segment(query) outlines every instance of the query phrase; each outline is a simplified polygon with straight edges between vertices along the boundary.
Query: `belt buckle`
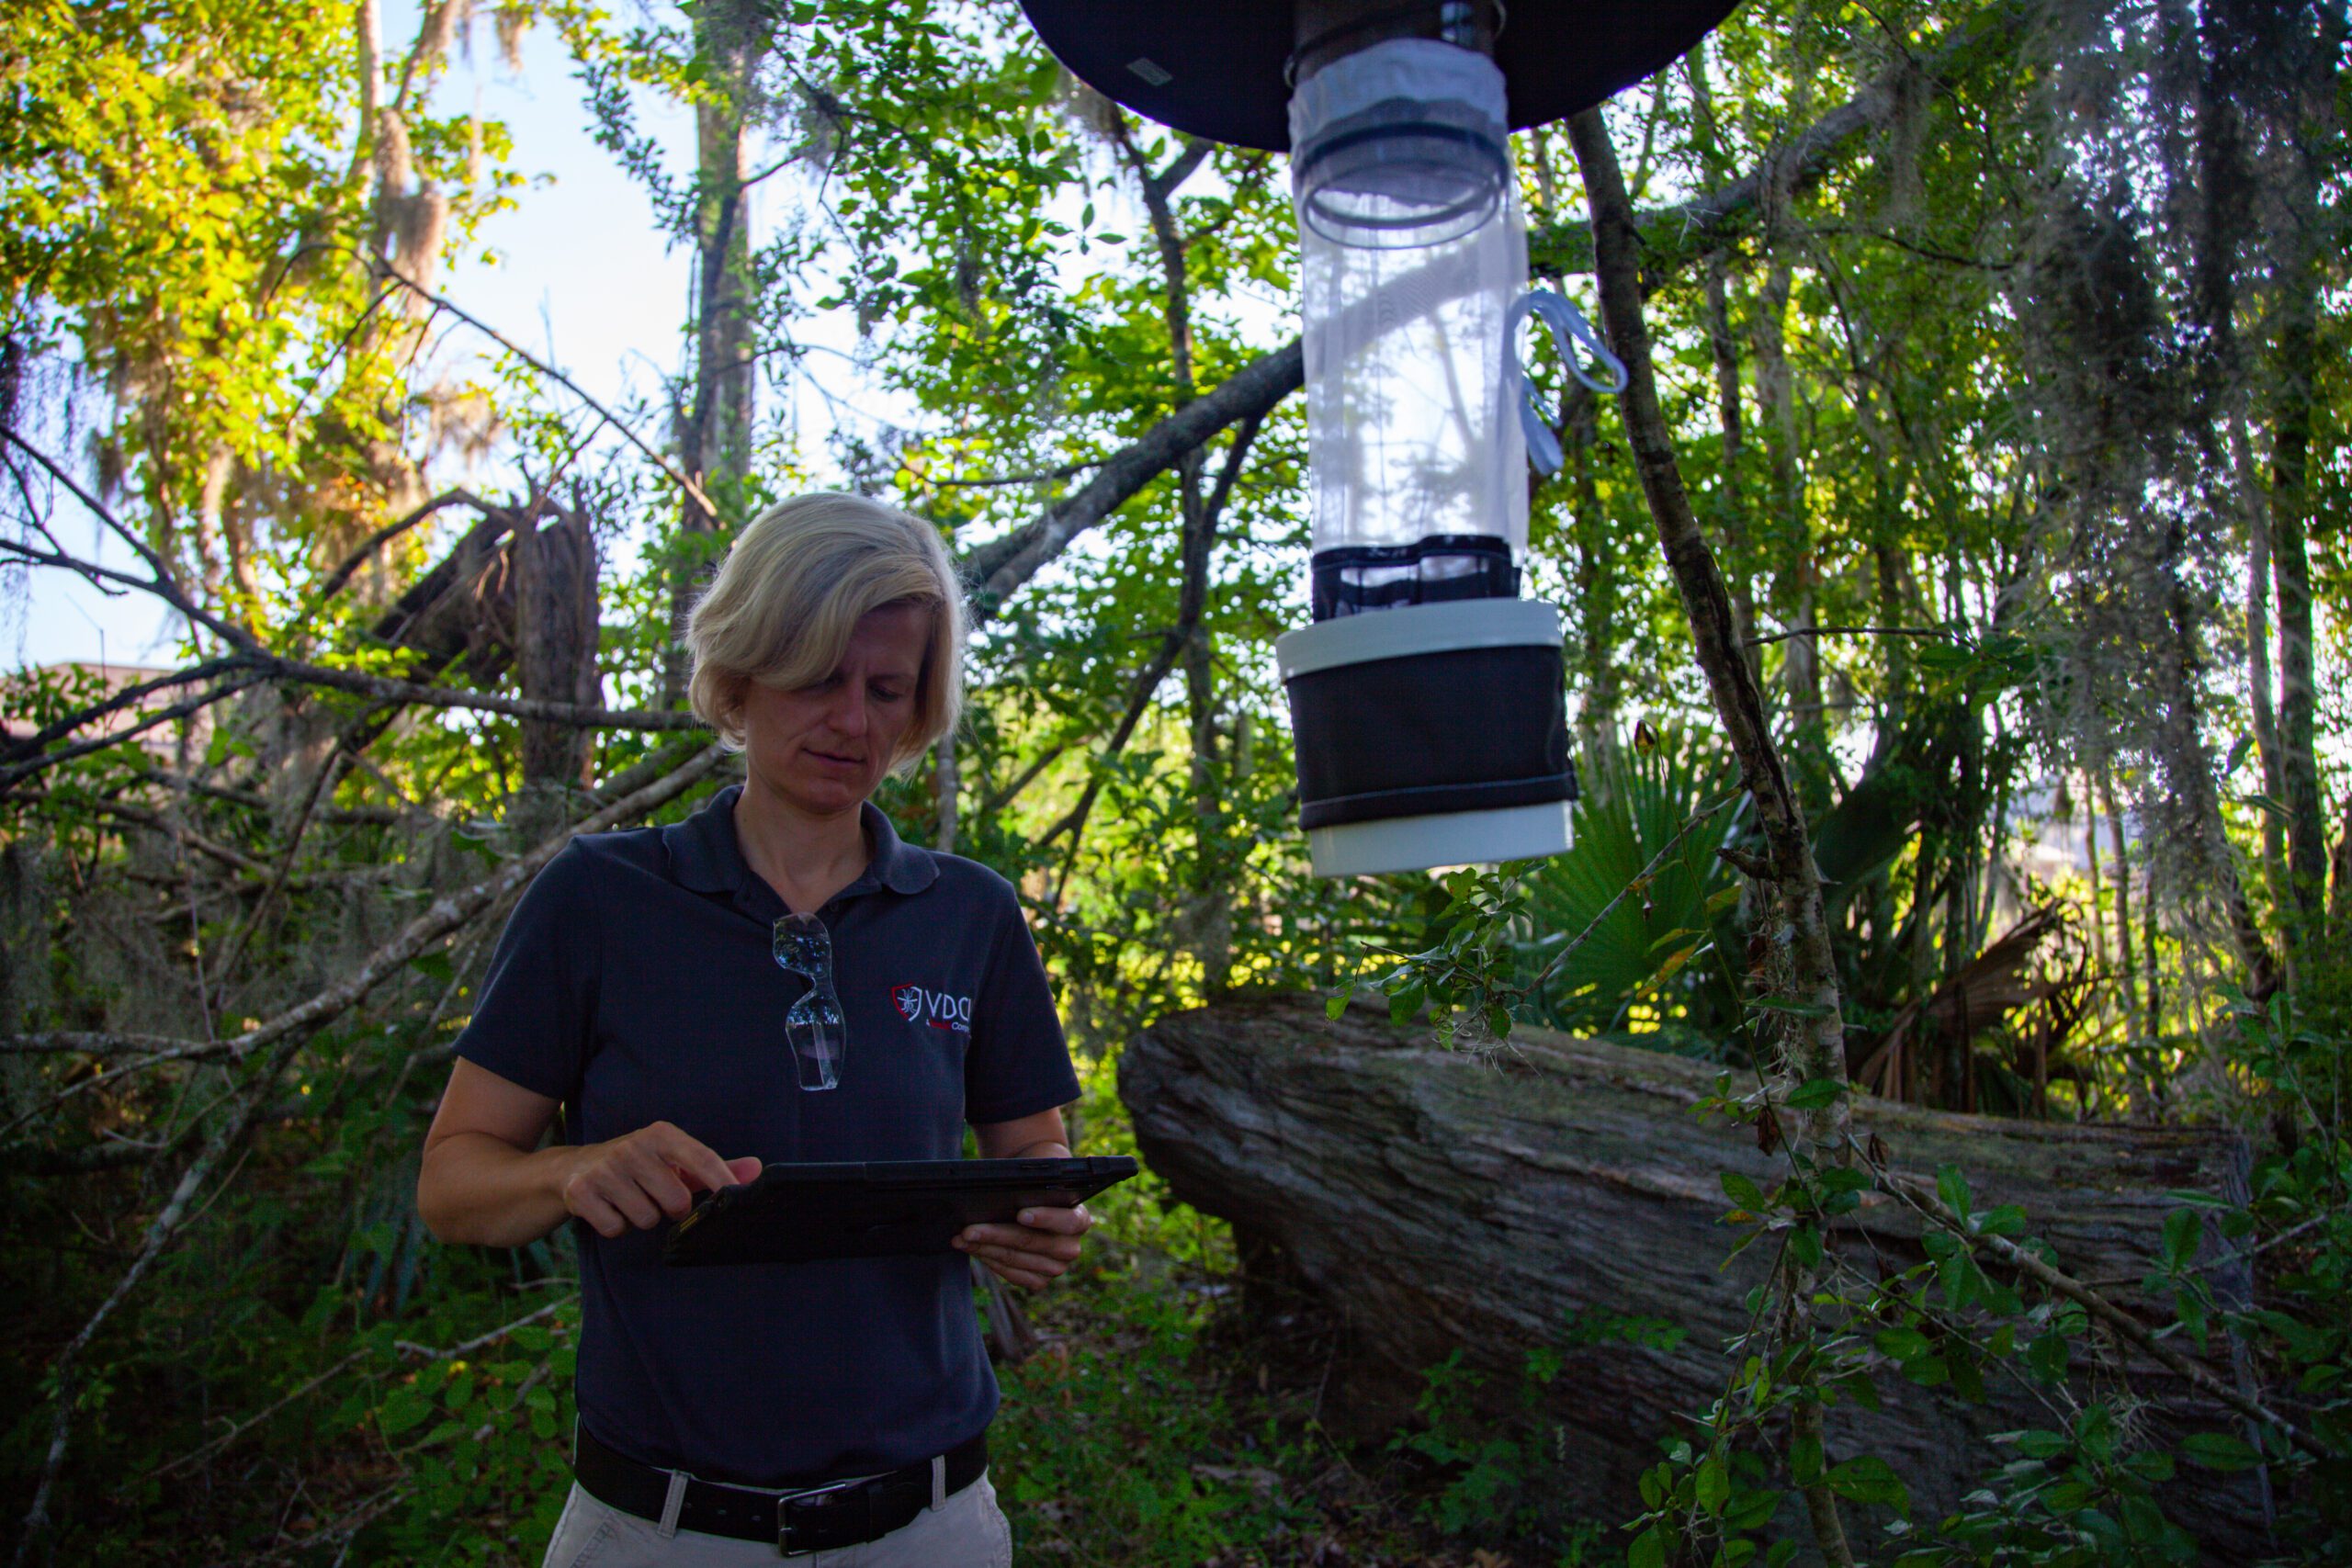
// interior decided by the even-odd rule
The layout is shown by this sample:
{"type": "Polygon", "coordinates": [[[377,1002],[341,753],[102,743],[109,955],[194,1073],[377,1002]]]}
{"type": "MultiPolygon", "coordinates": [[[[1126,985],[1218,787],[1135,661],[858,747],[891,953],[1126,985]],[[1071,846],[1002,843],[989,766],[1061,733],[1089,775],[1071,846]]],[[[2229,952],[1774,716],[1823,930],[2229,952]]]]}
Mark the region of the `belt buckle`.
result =
{"type": "MultiPolygon", "coordinates": [[[[794,1544],[795,1523],[792,1516],[795,1506],[815,1499],[824,1499],[813,1505],[820,1512],[840,1506],[847,1500],[835,1495],[855,1490],[862,1515],[861,1529],[871,1525],[871,1496],[865,1489],[873,1477],[862,1477],[784,1495],[777,1498],[777,1538],[779,1556],[786,1558],[804,1557],[837,1545],[854,1544],[857,1541],[819,1542],[799,1546],[794,1544]]],[[[833,1520],[828,1516],[822,1522],[829,1524],[833,1520]]]]}

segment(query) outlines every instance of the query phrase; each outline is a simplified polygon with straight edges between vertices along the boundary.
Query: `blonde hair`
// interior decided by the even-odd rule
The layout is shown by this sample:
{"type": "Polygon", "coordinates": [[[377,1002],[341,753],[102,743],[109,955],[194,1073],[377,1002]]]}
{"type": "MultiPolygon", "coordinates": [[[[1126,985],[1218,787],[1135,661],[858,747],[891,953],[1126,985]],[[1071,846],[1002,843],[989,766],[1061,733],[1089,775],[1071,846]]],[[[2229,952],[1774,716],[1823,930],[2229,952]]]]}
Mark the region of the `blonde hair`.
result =
{"type": "Polygon", "coordinates": [[[689,691],[693,710],[731,747],[742,746],[741,694],[747,682],[786,691],[813,685],[835,671],[861,616],[889,604],[920,604],[930,610],[932,629],[914,698],[914,718],[889,766],[904,767],[953,730],[960,712],[962,664],[967,626],[962,594],[944,543],[933,525],[878,501],[820,491],[778,503],[757,517],[740,533],[713,582],[693,609],[685,636],[695,664],[689,691]]]}

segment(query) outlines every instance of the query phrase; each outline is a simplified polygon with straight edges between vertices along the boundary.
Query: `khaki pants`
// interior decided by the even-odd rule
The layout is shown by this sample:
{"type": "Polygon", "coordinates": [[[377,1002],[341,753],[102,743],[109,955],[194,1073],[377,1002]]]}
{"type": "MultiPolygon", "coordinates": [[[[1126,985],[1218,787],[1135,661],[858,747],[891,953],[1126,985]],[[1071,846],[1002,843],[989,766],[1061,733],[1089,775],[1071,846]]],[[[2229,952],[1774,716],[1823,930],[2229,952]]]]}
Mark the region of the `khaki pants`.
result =
{"type": "MultiPolygon", "coordinates": [[[[544,1560],[544,1568],[748,1568],[782,1562],[776,1545],[681,1529],[665,1540],[655,1522],[610,1507],[574,1484],[544,1560]]],[[[807,1568],[1011,1568],[1012,1534],[986,1473],[901,1529],[869,1543],[789,1559],[807,1568]]]]}

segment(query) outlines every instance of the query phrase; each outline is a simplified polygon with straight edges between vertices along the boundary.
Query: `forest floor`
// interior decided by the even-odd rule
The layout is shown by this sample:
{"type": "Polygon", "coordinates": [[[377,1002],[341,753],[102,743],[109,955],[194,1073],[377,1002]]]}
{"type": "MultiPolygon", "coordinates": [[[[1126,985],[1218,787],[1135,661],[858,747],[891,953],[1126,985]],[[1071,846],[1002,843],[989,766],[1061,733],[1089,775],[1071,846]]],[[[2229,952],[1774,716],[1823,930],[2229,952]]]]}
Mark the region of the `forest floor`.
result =
{"type": "MultiPolygon", "coordinates": [[[[1150,1170],[1089,1201],[1098,1222],[1078,1269],[1046,1292],[1018,1294],[1041,1344],[1021,1363],[997,1367],[1004,1402],[990,1435],[992,1474],[1013,1527],[1021,1568],[1595,1568],[1623,1562],[1623,1536],[1604,1526],[1559,1517],[1544,1505],[1541,1434],[1502,1432],[1471,1418],[1451,1368],[1430,1368],[1419,1415],[1393,1431],[1372,1430],[1338,1409],[1342,1325],[1329,1303],[1244,1278],[1228,1227],[1173,1200],[1150,1170]]],[[[1083,1097],[1071,1121],[1078,1153],[1136,1155],[1130,1121],[1115,1095],[1115,1060],[1080,1060],[1083,1097]]]]}
{"type": "Polygon", "coordinates": [[[1443,1399],[1425,1399],[1421,1416],[1385,1439],[1338,1437],[1326,1423],[1342,1325],[1327,1307],[1309,1301],[1245,1301],[1238,1271],[1109,1246],[1094,1269],[1026,1304],[1042,1345],[1021,1364],[998,1367],[1005,1401],[991,1434],[992,1466],[1023,1565],[1182,1565],[1186,1568],[1567,1568],[1623,1561],[1606,1529],[1544,1517],[1537,1495],[1542,1456],[1522,1440],[1448,1419],[1443,1399]]]}

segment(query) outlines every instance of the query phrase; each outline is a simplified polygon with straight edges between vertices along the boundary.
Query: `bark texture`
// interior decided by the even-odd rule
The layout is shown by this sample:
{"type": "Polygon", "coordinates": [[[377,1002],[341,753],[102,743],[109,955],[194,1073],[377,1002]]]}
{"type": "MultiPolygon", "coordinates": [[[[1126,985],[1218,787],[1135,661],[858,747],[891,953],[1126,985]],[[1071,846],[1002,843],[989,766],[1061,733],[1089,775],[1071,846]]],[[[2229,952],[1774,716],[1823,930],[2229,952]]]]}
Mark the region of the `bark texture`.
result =
{"type": "MultiPolygon", "coordinates": [[[[1770,875],[1787,915],[1791,953],[1786,995],[1818,1010],[1786,1043],[1786,1065],[1796,1080],[1846,1076],[1839,987],[1809,827],[1772,735],[1720,569],[1691,508],[1656,384],[1640,285],[1640,235],[1605,122],[1597,107],[1570,118],[1568,129],[1593,215],[1595,273],[1608,341],[1629,372],[1621,404],[1628,440],[1665,557],[1692,631],[1693,650],[1768,845],[1770,875]]],[[[1842,1130],[1844,1100],[1804,1114],[1804,1138],[1826,1146],[1842,1130]]]]}
{"type": "MultiPolygon", "coordinates": [[[[596,547],[585,516],[558,512],[544,525],[517,529],[511,547],[515,580],[517,651],[523,694],[528,699],[589,706],[601,705],[597,660],[599,619],[596,547]]],[[[521,727],[521,768],[526,783],[585,788],[591,782],[592,732],[580,726],[526,720],[521,727]]]]}
{"type": "MultiPolygon", "coordinates": [[[[1388,1424],[1408,1412],[1423,1371],[1460,1348],[1500,1415],[1517,1407],[1524,1353],[1549,1344],[1564,1354],[1546,1414],[1560,1424],[1558,1482],[1572,1504],[1602,1519],[1637,1513],[1635,1478],[1666,1437],[1715,1398],[1727,1374],[1721,1346],[1748,1325],[1747,1293],[1770,1267],[1762,1246],[1723,1266],[1733,1241],[1717,1172],[1735,1169],[1769,1187],[1778,1168],[1746,1128],[1700,1122],[1690,1108],[1714,1088],[1712,1065],[1535,1031],[1518,1032],[1497,1066],[1433,1047],[1427,1030],[1396,1029],[1368,1005],[1330,1021],[1316,998],[1261,996],[1166,1018],[1125,1047],[1119,1079],[1143,1155],[1183,1201],[1232,1221],[1249,1256],[1278,1252],[1286,1268],[1345,1314],[1348,1344],[1326,1385],[1325,1419],[1388,1424]],[[1687,1331],[1671,1349],[1566,1332],[1572,1316],[1600,1314],[1663,1319],[1687,1331]]],[[[2076,1279],[2137,1280],[2146,1273],[2174,1189],[2232,1194],[2244,1187],[2246,1150],[2235,1135],[2202,1130],[2028,1122],[1952,1114],[1862,1099],[1854,1120],[1883,1141],[1897,1170],[1930,1179],[1947,1163],[1967,1171],[1978,1207],[2017,1201],[2076,1279]]],[[[2047,1412],[1997,1376],[1984,1407],[1888,1378],[1880,1414],[1840,1405],[1827,1413],[1830,1452],[1884,1456],[1913,1488],[1915,1517],[1936,1517],[1998,1461],[1988,1434],[2051,1422],[2047,1412]]],[[[2262,1545],[2254,1483],[2185,1467],[2165,1502],[2219,1561],[2248,1561],[2262,1545]]],[[[1876,1193],[1832,1240],[1840,1256],[1896,1269],[1920,1258],[1918,1218],[1876,1193]]],[[[2216,1429],[2227,1413],[2136,1356],[2095,1374],[2109,1396],[2121,1377],[2160,1430],[2179,1415],[2216,1429]]],[[[2245,1271],[2209,1233],[2207,1262],[2222,1299],[2245,1299],[2245,1271]]],[[[2234,1378],[2219,1335],[2210,1366],[2234,1378]]],[[[2146,1306],[2129,1286],[2111,1292],[2129,1311],[2146,1306]]],[[[1849,1525],[1875,1537],[1866,1512],[1849,1525]]]]}
{"type": "MultiPolygon", "coordinates": [[[[753,276],[747,177],[762,65],[774,36],[756,7],[728,0],[694,7],[695,58],[705,89],[695,99],[697,162],[693,210],[696,259],[694,312],[694,388],[691,402],[680,411],[676,445],[694,484],[680,519],[687,535],[718,534],[725,524],[741,524],[742,488],[750,474],[756,407],[756,281],[753,276]],[[722,497],[730,515],[721,517],[712,497],[722,497]]],[[[664,653],[662,706],[682,706],[692,664],[684,643],[687,618],[702,581],[691,559],[673,571],[670,586],[672,638],[664,653]]]]}

